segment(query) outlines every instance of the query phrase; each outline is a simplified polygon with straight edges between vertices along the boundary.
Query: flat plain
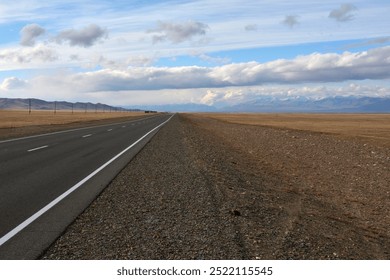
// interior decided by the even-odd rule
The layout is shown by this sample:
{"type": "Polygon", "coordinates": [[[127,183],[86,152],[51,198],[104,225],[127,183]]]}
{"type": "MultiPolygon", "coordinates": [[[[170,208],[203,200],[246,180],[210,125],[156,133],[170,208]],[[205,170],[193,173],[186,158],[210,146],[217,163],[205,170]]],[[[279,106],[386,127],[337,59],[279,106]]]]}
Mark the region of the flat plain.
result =
{"type": "MultiPolygon", "coordinates": [[[[390,115],[382,114],[177,114],[122,171],[90,206],[41,257],[45,259],[390,259],[390,115]]],[[[0,138],[76,127],[87,123],[98,124],[115,119],[142,117],[143,113],[98,114],[88,113],[77,117],[69,112],[65,115],[42,112],[9,114],[0,112],[0,138]]]]}
{"type": "Polygon", "coordinates": [[[30,113],[26,111],[0,110],[0,128],[11,128],[35,125],[54,125],[71,123],[89,121],[122,117],[127,116],[137,116],[144,115],[144,112],[98,112],[88,112],[76,111],[72,113],[71,111],[58,111],[55,113],[52,111],[45,110],[33,111],[30,113]]]}
{"type": "Polygon", "coordinates": [[[390,114],[202,114],[203,116],[231,123],[275,127],[298,130],[303,130],[307,131],[329,133],[349,137],[358,137],[367,140],[384,144],[390,145],[390,114]]]}

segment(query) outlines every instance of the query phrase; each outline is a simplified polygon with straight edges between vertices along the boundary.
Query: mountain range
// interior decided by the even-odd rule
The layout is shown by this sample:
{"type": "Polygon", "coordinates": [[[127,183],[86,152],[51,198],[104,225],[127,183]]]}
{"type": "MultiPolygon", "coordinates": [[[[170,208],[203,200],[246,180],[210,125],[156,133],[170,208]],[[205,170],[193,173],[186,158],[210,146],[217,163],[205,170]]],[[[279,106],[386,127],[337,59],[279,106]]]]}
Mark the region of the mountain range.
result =
{"type": "Polygon", "coordinates": [[[299,96],[289,97],[267,96],[260,96],[253,100],[229,106],[213,106],[202,104],[193,103],[177,104],[155,105],[144,105],[115,107],[100,103],[80,102],[73,103],[64,101],[46,101],[38,99],[20,99],[0,98],[0,109],[15,110],[28,110],[31,103],[31,110],[54,110],[105,111],[116,111],[123,110],[138,111],[143,110],[175,112],[260,112],[278,113],[276,112],[329,113],[390,113],[390,97],[375,97],[341,96],[329,97],[318,99],[299,96]]]}
{"type": "Polygon", "coordinates": [[[82,102],[77,102],[73,103],[64,101],[48,101],[37,99],[4,98],[0,98],[0,110],[54,110],[65,110],[72,111],[70,110],[79,111],[96,111],[100,112],[105,111],[122,111],[126,110],[133,111],[140,111],[136,109],[116,107],[100,103],[82,102]]]}
{"type": "Polygon", "coordinates": [[[289,97],[261,96],[254,100],[230,106],[219,107],[193,103],[179,104],[137,106],[145,110],[167,111],[176,112],[263,112],[275,113],[279,112],[326,113],[390,113],[390,97],[365,97],[351,96],[343,97],[339,96],[316,99],[296,96],[289,97]]]}

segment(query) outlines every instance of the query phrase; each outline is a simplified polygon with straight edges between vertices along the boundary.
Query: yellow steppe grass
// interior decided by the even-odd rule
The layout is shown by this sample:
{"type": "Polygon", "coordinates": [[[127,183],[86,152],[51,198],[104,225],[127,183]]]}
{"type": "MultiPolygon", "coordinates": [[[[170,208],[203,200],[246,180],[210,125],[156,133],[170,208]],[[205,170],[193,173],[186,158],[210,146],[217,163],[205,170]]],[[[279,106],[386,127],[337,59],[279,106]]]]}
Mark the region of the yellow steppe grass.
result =
{"type": "Polygon", "coordinates": [[[295,114],[290,114],[201,114],[203,115],[212,118],[232,123],[253,125],[268,126],[291,129],[304,130],[327,133],[337,134],[343,136],[365,138],[363,139],[384,143],[390,145],[390,114],[295,114]]]}
{"type": "Polygon", "coordinates": [[[94,112],[74,111],[74,114],[70,111],[58,111],[55,113],[52,111],[42,110],[32,111],[30,115],[28,111],[0,110],[0,128],[13,128],[30,126],[43,125],[52,125],[65,124],[89,121],[108,119],[114,118],[127,117],[137,117],[145,115],[144,111],[138,112],[94,112]]]}

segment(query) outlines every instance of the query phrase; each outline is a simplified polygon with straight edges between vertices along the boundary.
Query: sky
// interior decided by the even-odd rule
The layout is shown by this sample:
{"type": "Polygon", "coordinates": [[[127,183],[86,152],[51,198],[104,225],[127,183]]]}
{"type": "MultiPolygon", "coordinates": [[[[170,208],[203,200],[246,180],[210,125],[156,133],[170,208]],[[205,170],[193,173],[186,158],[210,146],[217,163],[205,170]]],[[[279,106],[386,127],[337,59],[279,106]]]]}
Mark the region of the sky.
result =
{"type": "Polygon", "coordinates": [[[152,1],[134,0],[62,0],[1,0],[0,5],[0,97],[13,98],[38,98],[50,101],[82,101],[99,102],[118,106],[196,103],[217,106],[233,105],[254,100],[260,96],[269,95],[280,97],[304,96],[318,99],[330,96],[371,96],[390,97],[390,0],[327,1],[247,0],[185,0],[152,1]]]}

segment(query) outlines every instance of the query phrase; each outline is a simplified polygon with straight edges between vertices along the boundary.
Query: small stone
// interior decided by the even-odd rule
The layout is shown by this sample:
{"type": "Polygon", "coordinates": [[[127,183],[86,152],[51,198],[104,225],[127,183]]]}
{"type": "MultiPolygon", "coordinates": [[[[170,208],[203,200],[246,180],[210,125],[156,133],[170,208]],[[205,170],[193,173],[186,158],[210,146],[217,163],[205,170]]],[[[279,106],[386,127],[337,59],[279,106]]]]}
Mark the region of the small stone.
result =
{"type": "Polygon", "coordinates": [[[232,210],[232,214],[235,216],[241,216],[241,215],[240,211],[236,210],[232,210]]]}

